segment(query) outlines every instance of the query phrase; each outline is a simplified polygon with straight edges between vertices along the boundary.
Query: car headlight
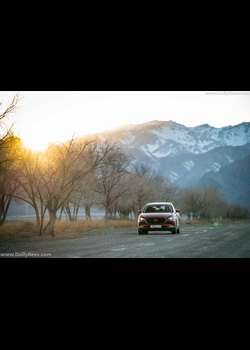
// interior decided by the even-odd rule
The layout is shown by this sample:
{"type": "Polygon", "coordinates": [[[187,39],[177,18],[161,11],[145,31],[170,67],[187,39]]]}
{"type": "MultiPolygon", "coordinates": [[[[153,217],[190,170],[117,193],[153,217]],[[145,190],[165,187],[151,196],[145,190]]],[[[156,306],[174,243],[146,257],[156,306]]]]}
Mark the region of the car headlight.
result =
{"type": "Polygon", "coordinates": [[[146,221],[146,218],[140,217],[139,220],[142,221],[146,221]]]}
{"type": "Polygon", "coordinates": [[[174,217],[172,216],[170,217],[168,217],[167,220],[174,220],[174,217]]]}

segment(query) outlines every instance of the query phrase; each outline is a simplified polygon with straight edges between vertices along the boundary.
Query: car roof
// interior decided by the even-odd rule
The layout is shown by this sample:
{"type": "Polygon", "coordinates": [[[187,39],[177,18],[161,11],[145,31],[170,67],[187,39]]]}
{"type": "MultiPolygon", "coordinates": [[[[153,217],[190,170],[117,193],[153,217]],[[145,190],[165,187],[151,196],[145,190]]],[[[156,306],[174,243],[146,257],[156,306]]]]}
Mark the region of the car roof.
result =
{"type": "Polygon", "coordinates": [[[145,204],[147,205],[172,205],[172,203],[166,202],[154,202],[150,203],[145,204]]]}

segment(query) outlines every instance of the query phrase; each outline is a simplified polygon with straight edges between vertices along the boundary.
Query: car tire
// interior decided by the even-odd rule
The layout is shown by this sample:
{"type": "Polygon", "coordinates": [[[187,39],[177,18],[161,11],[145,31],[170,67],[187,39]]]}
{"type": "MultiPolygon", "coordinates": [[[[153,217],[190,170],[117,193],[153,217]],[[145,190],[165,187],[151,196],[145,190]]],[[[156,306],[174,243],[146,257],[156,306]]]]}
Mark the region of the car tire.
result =
{"type": "Polygon", "coordinates": [[[172,234],[177,234],[177,228],[175,224],[175,228],[176,229],[172,230],[172,234]]]}
{"type": "Polygon", "coordinates": [[[177,230],[177,233],[180,233],[180,223],[177,230]]]}
{"type": "Polygon", "coordinates": [[[139,235],[148,234],[148,231],[144,231],[143,229],[143,231],[138,229],[138,233],[139,235]]]}

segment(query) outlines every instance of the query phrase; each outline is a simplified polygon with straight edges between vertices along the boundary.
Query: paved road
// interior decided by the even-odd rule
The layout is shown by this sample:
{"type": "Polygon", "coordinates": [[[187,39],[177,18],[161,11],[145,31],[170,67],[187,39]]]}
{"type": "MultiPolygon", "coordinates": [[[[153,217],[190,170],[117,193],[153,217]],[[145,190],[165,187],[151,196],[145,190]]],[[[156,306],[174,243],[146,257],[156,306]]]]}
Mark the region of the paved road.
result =
{"type": "Polygon", "coordinates": [[[137,228],[123,228],[100,232],[97,231],[92,235],[85,236],[80,234],[67,239],[44,241],[6,240],[0,239],[0,257],[11,255],[15,257],[42,257],[44,254],[53,258],[63,257],[72,258],[250,258],[250,222],[245,222],[240,224],[225,224],[216,227],[210,224],[200,224],[192,226],[184,225],[181,229],[181,234],[174,235],[170,233],[161,233],[153,232],[148,235],[137,235],[137,228]]]}

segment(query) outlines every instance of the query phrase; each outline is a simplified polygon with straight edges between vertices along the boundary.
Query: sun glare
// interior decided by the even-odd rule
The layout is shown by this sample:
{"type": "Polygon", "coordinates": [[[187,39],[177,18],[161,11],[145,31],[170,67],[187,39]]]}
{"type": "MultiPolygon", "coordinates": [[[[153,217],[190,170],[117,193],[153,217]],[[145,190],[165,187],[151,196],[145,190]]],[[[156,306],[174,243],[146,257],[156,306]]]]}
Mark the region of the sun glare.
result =
{"type": "Polygon", "coordinates": [[[23,142],[23,143],[26,147],[30,148],[35,151],[39,151],[45,149],[47,145],[50,142],[45,139],[39,138],[36,134],[36,136],[30,135],[22,138],[23,142]]]}

